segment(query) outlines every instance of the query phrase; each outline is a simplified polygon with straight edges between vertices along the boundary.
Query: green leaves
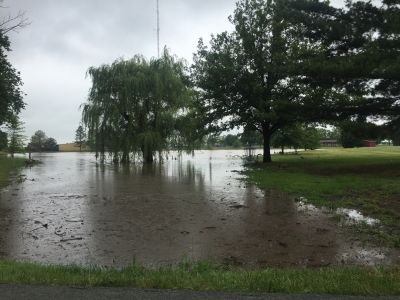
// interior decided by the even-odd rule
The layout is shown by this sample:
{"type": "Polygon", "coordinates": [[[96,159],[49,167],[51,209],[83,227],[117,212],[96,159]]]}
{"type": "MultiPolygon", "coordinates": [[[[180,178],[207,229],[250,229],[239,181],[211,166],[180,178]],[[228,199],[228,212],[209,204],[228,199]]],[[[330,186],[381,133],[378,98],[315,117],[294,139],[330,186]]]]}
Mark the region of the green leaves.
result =
{"type": "Polygon", "coordinates": [[[89,69],[88,74],[91,78],[93,83],[89,95],[88,101],[83,106],[83,123],[88,127],[88,138],[92,147],[103,155],[108,151],[115,161],[121,161],[128,162],[135,153],[141,152],[146,162],[152,162],[156,153],[168,150],[172,136],[178,134],[186,125],[177,121],[187,113],[187,109],[191,107],[192,92],[189,86],[189,79],[187,75],[184,62],[171,55],[165,50],[161,58],[148,61],[143,57],[138,55],[130,60],[118,60],[111,64],[89,69]]]}
{"type": "Polygon", "coordinates": [[[320,70],[327,67],[323,64],[313,64],[316,57],[325,58],[323,41],[327,28],[338,11],[325,3],[314,1],[295,1],[277,0],[273,1],[251,0],[238,2],[231,21],[236,29],[231,33],[222,33],[212,37],[208,49],[201,40],[195,57],[193,68],[193,79],[200,92],[202,105],[207,108],[206,119],[211,126],[217,123],[221,129],[237,127],[250,127],[263,133],[265,144],[264,158],[268,162],[270,139],[278,129],[300,122],[315,121],[322,118],[321,114],[322,108],[328,106],[329,102],[325,102],[323,96],[330,93],[330,85],[324,90],[314,84],[320,81],[320,70]],[[312,108],[315,114],[309,114],[312,108]]]}
{"type": "Polygon", "coordinates": [[[9,123],[7,127],[8,147],[8,151],[11,155],[13,157],[15,152],[16,153],[21,152],[24,150],[24,143],[26,139],[25,135],[24,134],[24,127],[22,122],[17,118],[13,118],[13,120],[9,123]]]}
{"type": "Polygon", "coordinates": [[[13,121],[19,113],[25,106],[23,99],[24,94],[21,89],[22,83],[21,78],[19,73],[11,64],[8,60],[7,56],[7,52],[10,51],[10,43],[8,37],[4,35],[2,30],[0,28],[0,126],[5,123],[9,123],[13,121]]]}
{"type": "Polygon", "coordinates": [[[264,160],[269,161],[269,140],[278,130],[292,126],[297,123],[330,122],[356,117],[387,116],[398,118],[400,110],[400,86],[399,82],[400,58],[400,10],[396,1],[387,1],[381,8],[369,2],[348,2],[346,9],[340,9],[330,6],[329,2],[316,0],[243,0],[238,2],[233,15],[230,19],[236,29],[231,33],[226,32],[213,36],[207,48],[201,40],[194,59],[193,72],[193,79],[200,92],[200,100],[206,109],[206,119],[210,127],[218,126],[222,130],[235,127],[251,127],[263,133],[264,141],[264,160]]]}

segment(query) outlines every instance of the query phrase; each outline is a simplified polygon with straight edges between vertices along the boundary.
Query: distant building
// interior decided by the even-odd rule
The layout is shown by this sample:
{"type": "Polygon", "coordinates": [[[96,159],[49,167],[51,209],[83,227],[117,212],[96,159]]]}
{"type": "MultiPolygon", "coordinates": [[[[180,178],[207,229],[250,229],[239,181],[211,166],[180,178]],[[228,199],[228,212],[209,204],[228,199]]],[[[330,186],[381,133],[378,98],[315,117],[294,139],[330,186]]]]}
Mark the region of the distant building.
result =
{"type": "Polygon", "coordinates": [[[333,139],[327,139],[325,140],[320,140],[320,147],[339,147],[341,146],[339,142],[337,141],[339,140],[333,139]]]}
{"type": "MultiPolygon", "coordinates": [[[[75,143],[68,143],[64,144],[60,144],[58,145],[59,149],[59,152],[80,152],[80,146],[75,143]]],[[[87,152],[91,151],[90,147],[84,144],[83,146],[82,144],[82,152],[87,152]]]]}
{"type": "Polygon", "coordinates": [[[376,147],[377,145],[377,141],[375,140],[364,140],[362,141],[363,147],[376,147]]]}

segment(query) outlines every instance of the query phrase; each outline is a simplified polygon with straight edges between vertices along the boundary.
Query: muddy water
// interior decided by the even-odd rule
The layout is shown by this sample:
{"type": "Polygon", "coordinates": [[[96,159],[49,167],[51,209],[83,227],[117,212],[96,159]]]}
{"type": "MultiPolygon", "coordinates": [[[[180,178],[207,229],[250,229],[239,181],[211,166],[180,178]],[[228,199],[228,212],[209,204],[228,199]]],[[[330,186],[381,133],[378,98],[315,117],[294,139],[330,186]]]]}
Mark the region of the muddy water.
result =
{"type": "Polygon", "coordinates": [[[30,169],[23,170],[19,181],[0,192],[0,257],[48,263],[114,266],[125,266],[135,261],[148,266],[154,266],[174,264],[183,260],[212,260],[223,263],[248,266],[293,266],[297,265],[316,266],[345,263],[364,264],[385,264],[398,263],[398,256],[383,249],[364,245],[355,237],[341,231],[328,213],[305,207],[282,194],[261,191],[253,185],[248,185],[239,179],[242,168],[241,151],[198,151],[194,157],[184,155],[180,161],[172,157],[163,163],[151,166],[135,165],[128,167],[103,166],[96,163],[91,154],[72,153],[44,154],[38,157],[43,163],[30,169]]]}

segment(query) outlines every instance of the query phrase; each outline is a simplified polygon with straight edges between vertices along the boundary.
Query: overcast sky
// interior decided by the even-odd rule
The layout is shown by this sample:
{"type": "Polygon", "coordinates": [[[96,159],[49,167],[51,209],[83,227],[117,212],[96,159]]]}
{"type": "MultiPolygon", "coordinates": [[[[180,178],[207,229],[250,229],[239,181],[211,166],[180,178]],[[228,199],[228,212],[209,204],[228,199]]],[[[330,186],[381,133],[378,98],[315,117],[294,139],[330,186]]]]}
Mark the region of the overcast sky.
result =
{"type": "MultiPolygon", "coordinates": [[[[21,73],[24,84],[23,90],[28,95],[24,98],[27,105],[21,116],[25,124],[26,134],[29,138],[36,130],[41,129],[49,136],[55,138],[59,143],[74,142],[75,131],[79,124],[81,113],[78,107],[86,100],[91,81],[85,78],[85,73],[89,67],[111,62],[120,57],[129,58],[136,54],[142,54],[149,58],[157,55],[156,23],[156,0],[117,0],[113,1],[95,0],[4,0],[3,5],[9,8],[0,10],[1,15],[14,15],[19,11],[25,11],[31,24],[19,32],[10,34],[13,50],[9,56],[12,63],[21,73]]],[[[236,0],[160,0],[161,46],[166,45],[173,53],[190,61],[196,49],[198,38],[203,37],[207,42],[211,34],[233,29],[227,18],[233,12],[236,0]]]]}
{"type": "MultiPolygon", "coordinates": [[[[32,24],[18,32],[10,34],[13,50],[9,57],[12,63],[21,73],[24,84],[23,90],[28,95],[24,98],[27,105],[21,116],[25,124],[26,134],[29,138],[36,130],[41,129],[49,136],[54,137],[60,143],[73,141],[76,129],[79,124],[81,113],[79,109],[80,104],[86,101],[91,82],[84,76],[89,67],[111,62],[120,57],[129,58],[136,54],[143,54],[147,57],[157,56],[156,21],[156,0],[118,0],[114,1],[86,0],[5,0],[2,6],[8,6],[7,10],[1,8],[1,14],[15,14],[20,10],[24,11],[32,24]]],[[[162,46],[167,45],[171,52],[190,61],[196,48],[198,39],[203,36],[207,41],[211,33],[215,33],[232,28],[226,17],[233,12],[235,0],[160,0],[160,22],[161,26],[160,41],[162,46]]]]}

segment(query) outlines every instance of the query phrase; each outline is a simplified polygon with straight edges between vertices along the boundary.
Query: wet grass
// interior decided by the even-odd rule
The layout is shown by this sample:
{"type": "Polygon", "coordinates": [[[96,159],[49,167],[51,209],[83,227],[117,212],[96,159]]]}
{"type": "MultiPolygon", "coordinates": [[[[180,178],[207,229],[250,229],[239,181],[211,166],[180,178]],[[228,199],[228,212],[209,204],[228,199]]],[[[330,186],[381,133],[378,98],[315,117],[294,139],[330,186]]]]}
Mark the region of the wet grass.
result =
{"type": "Polygon", "coordinates": [[[0,283],[9,283],[64,286],[91,287],[125,287],[167,289],[180,289],[200,291],[214,291],[248,293],[292,293],[362,295],[376,296],[381,295],[400,295],[400,269],[353,268],[293,269],[266,269],[249,271],[214,265],[206,262],[192,263],[184,263],[176,267],[164,268],[153,270],[134,265],[123,269],[84,268],[72,266],[47,266],[29,263],[6,261],[0,261],[0,283]]]}
{"type": "Polygon", "coordinates": [[[25,165],[25,159],[21,158],[11,158],[7,157],[7,155],[0,153],[0,188],[6,186],[10,181],[10,177],[13,172],[17,171],[17,170],[25,165]]]}
{"type": "Polygon", "coordinates": [[[391,244],[395,246],[400,246],[400,200],[400,147],[379,147],[375,148],[339,149],[328,149],[306,152],[296,155],[276,155],[272,164],[267,165],[257,164],[248,170],[247,174],[250,181],[254,182],[262,188],[280,190],[297,197],[305,197],[308,201],[317,206],[323,206],[334,209],[339,208],[350,208],[355,209],[367,216],[379,219],[385,227],[385,232],[377,232],[391,244]]]}

